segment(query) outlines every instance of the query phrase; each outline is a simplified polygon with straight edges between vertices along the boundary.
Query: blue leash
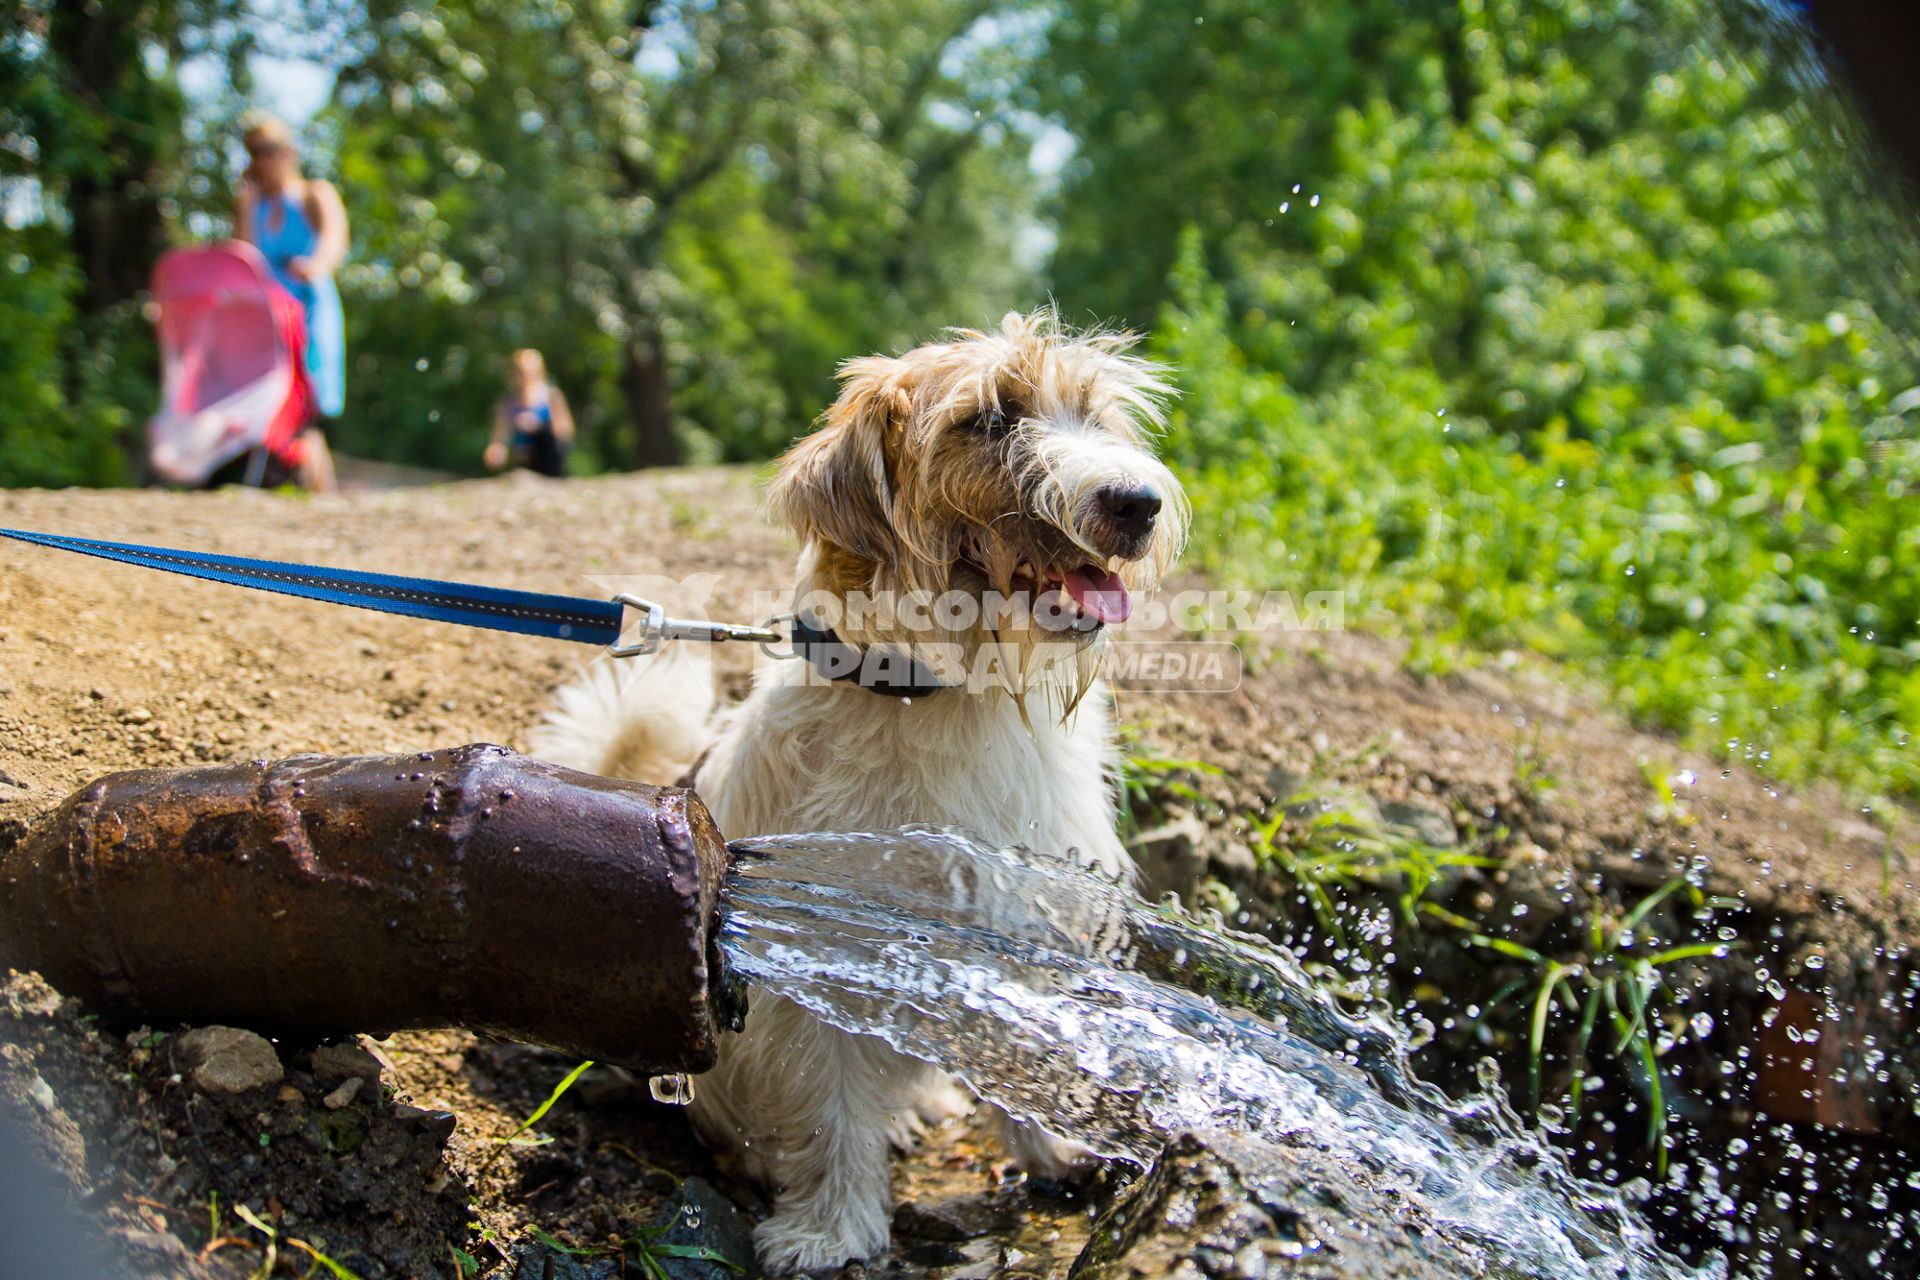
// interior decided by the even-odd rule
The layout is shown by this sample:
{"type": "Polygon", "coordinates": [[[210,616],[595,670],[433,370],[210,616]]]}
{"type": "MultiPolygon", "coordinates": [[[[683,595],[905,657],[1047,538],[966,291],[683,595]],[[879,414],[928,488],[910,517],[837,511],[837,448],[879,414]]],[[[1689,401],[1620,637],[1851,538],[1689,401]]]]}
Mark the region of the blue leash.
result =
{"type": "Polygon", "coordinates": [[[617,657],[655,652],[666,639],[777,641],[784,637],[769,629],[668,618],[657,604],[628,595],[602,600],[188,551],[0,527],[0,537],[228,584],[429,620],[605,646],[617,657]],[[628,607],[640,611],[638,638],[621,642],[628,607]]]}

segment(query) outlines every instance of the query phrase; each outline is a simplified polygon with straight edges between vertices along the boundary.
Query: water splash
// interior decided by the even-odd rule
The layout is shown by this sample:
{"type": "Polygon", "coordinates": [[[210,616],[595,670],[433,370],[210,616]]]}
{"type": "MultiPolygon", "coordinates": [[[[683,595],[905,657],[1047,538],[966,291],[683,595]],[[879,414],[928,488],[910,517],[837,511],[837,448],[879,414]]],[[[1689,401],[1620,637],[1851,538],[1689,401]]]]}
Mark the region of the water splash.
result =
{"type": "Polygon", "coordinates": [[[1406,1033],[1381,1019],[1353,1017],[1320,991],[1290,959],[1252,938],[1205,928],[1146,905],[1094,874],[1064,861],[984,844],[954,829],[910,828],[896,832],[765,837],[735,842],[739,857],[725,895],[721,943],[737,974],[846,1030],[880,1037],[904,1054],[940,1065],[1010,1112],[1115,1157],[1150,1162],[1168,1135],[1184,1128],[1229,1128],[1271,1137],[1300,1133],[1381,1171],[1464,1239],[1503,1262],[1555,1280],[1671,1280],[1700,1274],[1667,1257],[1616,1191],[1576,1178],[1559,1152],[1530,1132],[1491,1088],[1456,1102],[1412,1074],[1406,1033]]]}

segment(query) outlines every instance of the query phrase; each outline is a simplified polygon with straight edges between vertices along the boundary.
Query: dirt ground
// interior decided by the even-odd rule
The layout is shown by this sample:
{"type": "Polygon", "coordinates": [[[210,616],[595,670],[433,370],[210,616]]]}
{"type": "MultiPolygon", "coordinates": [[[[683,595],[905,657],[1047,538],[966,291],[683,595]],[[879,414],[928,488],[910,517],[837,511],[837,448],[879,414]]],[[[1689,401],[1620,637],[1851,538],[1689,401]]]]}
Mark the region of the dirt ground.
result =
{"type": "MultiPolygon", "coordinates": [[[[1913,815],[1872,813],[1825,787],[1788,787],[1624,725],[1548,666],[1496,658],[1441,681],[1408,675],[1396,643],[1356,633],[1299,632],[1250,639],[1248,675],[1233,694],[1121,693],[1118,707],[1136,742],[1136,821],[1170,886],[1299,948],[1349,987],[1384,984],[1434,1031],[1422,1068],[1458,1085],[1490,1054],[1516,1086],[1526,1076],[1531,964],[1431,915],[1396,918],[1406,874],[1362,867],[1348,887],[1353,937],[1316,926],[1302,872],[1270,849],[1353,851],[1377,828],[1421,830],[1421,846],[1472,850],[1420,897],[1496,938],[1596,974],[1620,958],[1587,954],[1595,914],[1612,928],[1677,874],[1690,881],[1640,918],[1662,945],[1724,937],[1729,952],[1671,970],[1664,1062],[1676,1165],[1707,1151],[1738,1211],[1724,1240],[1710,1239],[1677,1193],[1653,1201],[1677,1246],[1726,1245],[1777,1275],[1897,1274],[1916,1242],[1897,1238],[1869,1265],[1842,1184],[1913,1167],[1917,1152],[1912,949],[1920,933],[1913,815]],[[1850,1172],[1777,1207],[1766,1190],[1783,1157],[1850,1172]],[[1798,1019],[1852,1056],[1840,1067],[1777,1043],[1798,1019]]],[[[154,1274],[248,1275],[265,1261],[266,1235],[235,1216],[239,1205],[279,1228],[278,1256],[301,1275],[318,1249],[357,1275],[647,1275],[633,1233],[705,1226],[697,1240],[750,1266],[743,1235],[765,1203],[697,1147],[679,1111],[600,1071],[585,1078],[536,1129],[551,1142],[502,1144],[574,1065],[554,1055],[452,1033],[404,1034],[374,1045],[377,1082],[335,1108],[341,1077],[284,1045],[285,1081],[263,1093],[218,1100],[182,1084],[177,1028],[110,1033],[29,977],[0,992],[0,1118],[14,1112],[125,1256],[154,1274]]],[[[521,749],[550,693],[592,655],[589,649],[296,601],[0,541],[0,844],[14,838],[81,781],[119,768],[275,757],[299,752],[386,753],[489,740],[521,749]]],[[[0,525],[589,595],[632,575],[671,606],[711,593],[709,615],[748,621],[754,597],[786,579],[793,545],[761,516],[752,473],[706,469],[557,483],[526,477],[314,498],[254,493],[24,492],[0,494],[0,525]]],[[[896,1258],[874,1269],[905,1275],[1065,1274],[1104,1191],[1030,1187],[1003,1169],[964,1124],[901,1162],[896,1258]]],[[[1600,1048],[1589,1054],[1595,1098],[1571,1132],[1613,1180],[1645,1173],[1646,1079],[1600,1048]]],[[[1569,1076],[1570,1017],[1555,1015],[1547,1080],[1569,1076]]],[[[668,1274],[732,1274],[714,1264],[666,1256],[668,1274]]],[[[1911,1212],[1915,1193],[1890,1175],[1891,1213],[1911,1212]]],[[[717,655],[738,690],[751,655],[717,655]]]]}

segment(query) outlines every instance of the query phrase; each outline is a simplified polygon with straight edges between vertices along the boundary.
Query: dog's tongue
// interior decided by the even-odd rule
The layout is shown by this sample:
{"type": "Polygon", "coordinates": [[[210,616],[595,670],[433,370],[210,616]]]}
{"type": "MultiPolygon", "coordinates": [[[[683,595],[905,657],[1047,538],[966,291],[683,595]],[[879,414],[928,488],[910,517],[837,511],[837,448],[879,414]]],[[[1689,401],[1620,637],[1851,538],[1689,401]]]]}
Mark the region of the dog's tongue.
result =
{"type": "Polygon", "coordinates": [[[1129,591],[1116,572],[1088,567],[1071,570],[1063,575],[1063,586],[1083,613],[1105,623],[1122,623],[1130,616],[1131,602],[1129,591]]]}

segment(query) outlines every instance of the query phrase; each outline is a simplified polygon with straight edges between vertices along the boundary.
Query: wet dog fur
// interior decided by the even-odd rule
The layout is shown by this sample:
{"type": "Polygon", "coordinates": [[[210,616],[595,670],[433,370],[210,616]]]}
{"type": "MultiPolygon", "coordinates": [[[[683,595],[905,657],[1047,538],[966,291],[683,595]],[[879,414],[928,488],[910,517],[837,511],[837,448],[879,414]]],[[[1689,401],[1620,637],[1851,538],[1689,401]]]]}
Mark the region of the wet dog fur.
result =
{"type": "MultiPolygon", "coordinates": [[[[874,830],[915,823],[954,825],[1052,857],[1072,851],[1123,881],[1134,869],[1115,832],[1114,733],[1098,669],[1106,631],[1178,556],[1188,517],[1179,485],[1149,447],[1169,391],[1158,368],[1129,354],[1126,335],[1067,332],[1044,312],[1008,315],[996,331],[962,331],[899,355],[853,359],[841,369],[842,391],[820,426],[780,460],[770,503],[801,539],[794,598],[818,603],[950,593],[1015,601],[1015,607],[908,625],[880,610],[832,619],[843,641],[866,648],[909,649],[953,684],[984,668],[996,673],[990,684],[906,700],[812,678],[804,662],[770,663],[743,704],[710,717],[709,691],[675,675],[671,661],[638,670],[603,662],[565,691],[536,741],[536,752],[569,766],[671,783],[699,760],[693,784],[728,837],[813,830],[874,830]],[[1036,598],[1067,626],[1032,626],[1036,598]]],[[[877,1039],[835,1031],[783,999],[756,992],[744,1031],[726,1039],[717,1068],[698,1080],[692,1114],[707,1142],[733,1150],[774,1195],[774,1211],[755,1232],[762,1263],[774,1273],[825,1268],[884,1254],[890,1238],[889,1148],[963,1103],[941,1073],[898,1055],[877,1039]]],[[[1058,1176],[1083,1161],[1084,1149],[1001,1116],[1010,1153],[1035,1175],[1058,1176]]]]}

